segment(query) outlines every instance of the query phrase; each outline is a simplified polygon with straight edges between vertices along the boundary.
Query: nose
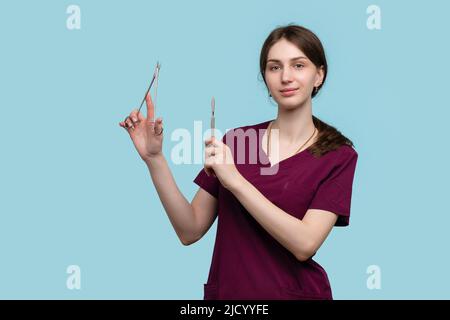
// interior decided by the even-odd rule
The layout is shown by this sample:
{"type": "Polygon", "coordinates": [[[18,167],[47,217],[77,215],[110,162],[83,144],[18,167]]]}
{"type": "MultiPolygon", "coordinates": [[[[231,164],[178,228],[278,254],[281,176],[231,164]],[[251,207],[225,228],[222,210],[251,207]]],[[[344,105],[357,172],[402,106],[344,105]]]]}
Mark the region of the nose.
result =
{"type": "Polygon", "coordinates": [[[283,83],[290,82],[292,82],[292,72],[289,67],[285,67],[287,68],[283,68],[282,75],[281,74],[281,79],[283,83]]]}

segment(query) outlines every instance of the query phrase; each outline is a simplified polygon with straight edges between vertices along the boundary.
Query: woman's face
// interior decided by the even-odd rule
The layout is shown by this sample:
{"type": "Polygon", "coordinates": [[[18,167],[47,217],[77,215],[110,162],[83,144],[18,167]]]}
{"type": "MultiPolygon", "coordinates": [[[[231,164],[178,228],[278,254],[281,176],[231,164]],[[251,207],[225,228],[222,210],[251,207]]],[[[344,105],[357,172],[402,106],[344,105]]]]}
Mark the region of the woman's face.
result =
{"type": "Polygon", "coordinates": [[[311,95],[314,88],[321,84],[323,79],[323,69],[315,66],[298,47],[285,39],[281,39],[273,45],[269,51],[265,73],[265,79],[270,92],[275,101],[281,106],[288,107],[296,107],[302,104],[312,97],[311,95]],[[293,91],[282,92],[287,89],[296,89],[293,91]]]}

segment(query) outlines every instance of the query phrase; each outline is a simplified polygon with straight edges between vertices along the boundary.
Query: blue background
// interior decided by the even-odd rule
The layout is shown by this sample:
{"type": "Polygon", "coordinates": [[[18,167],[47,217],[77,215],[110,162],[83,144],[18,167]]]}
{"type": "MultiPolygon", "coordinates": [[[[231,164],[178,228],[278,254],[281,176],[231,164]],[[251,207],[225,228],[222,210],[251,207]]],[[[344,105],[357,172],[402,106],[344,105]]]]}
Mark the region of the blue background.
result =
{"type": "Polygon", "coordinates": [[[209,105],[212,94],[216,97],[216,126],[223,132],[230,128],[262,122],[276,117],[277,106],[269,100],[258,69],[260,49],[266,37],[275,27],[291,23],[303,25],[317,34],[325,46],[329,67],[328,81],[313,102],[313,114],[335,126],[354,142],[359,156],[353,189],[351,225],[347,228],[335,228],[315,258],[327,270],[335,299],[450,299],[448,228],[450,221],[448,206],[449,154],[447,147],[449,48],[447,37],[450,6],[448,1],[252,1],[0,1],[1,56],[0,63],[1,153],[0,168],[0,299],[202,299],[210,264],[217,223],[199,242],[187,247],[181,245],[163,209],[146,167],[137,154],[128,135],[118,124],[142,99],[157,60],[161,62],[156,116],[163,116],[165,129],[164,152],[180,190],[190,202],[198,188],[192,181],[202,168],[202,164],[176,165],[170,160],[170,151],[177,142],[170,140],[170,132],[184,127],[193,133],[194,121],[203,121],[205,129],[209,123],[209,105]],[[72,3],[81,8],[81,30],[70,30],[66,28],[67,8],[72,3]],[[381,30],[368,30],[366,8],[372,4],[381,7],[381,30]],[[66,267],[77,264],[81,269],[81,290],[68,290],[66,267]],[[366,284],[370,264],[381,268],[381,290],[369,290],[366,284]]]}

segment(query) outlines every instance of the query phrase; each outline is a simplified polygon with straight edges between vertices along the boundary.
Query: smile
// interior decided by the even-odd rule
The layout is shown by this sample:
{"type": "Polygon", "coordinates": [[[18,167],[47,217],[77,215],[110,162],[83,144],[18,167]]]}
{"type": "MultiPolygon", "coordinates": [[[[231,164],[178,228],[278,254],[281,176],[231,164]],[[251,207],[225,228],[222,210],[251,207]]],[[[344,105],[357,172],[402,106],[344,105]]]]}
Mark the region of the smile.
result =
{"type": "Polygon", "coordinates": [[[298,88],[296,89],[288,90],[284,91],[280,91],[281,95],[284,96],[290,96],[295,95],[298,90],[298,88]]]}

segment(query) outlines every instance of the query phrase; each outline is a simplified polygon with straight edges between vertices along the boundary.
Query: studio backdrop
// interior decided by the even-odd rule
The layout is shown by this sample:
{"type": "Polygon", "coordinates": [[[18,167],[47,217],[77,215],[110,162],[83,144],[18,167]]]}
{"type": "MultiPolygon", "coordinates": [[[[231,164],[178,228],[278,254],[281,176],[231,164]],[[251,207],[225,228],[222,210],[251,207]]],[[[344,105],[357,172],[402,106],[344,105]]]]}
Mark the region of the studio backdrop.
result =
{"type": "Polygon", "coordinates": [[[152,1],[0,1],[0,107],[2,118],[0,129],[0,299],[202,299],[210,269],[217,228],[217,220],[201,240],[188,246],[182,244],[169,220],[146,166],[136,151],[128,133],[119,124],[132,110],[140,107],[158,61],[160,65],[156,96],[151,89],[155,104],[155,117],[164,118],[163,154],[180,191],[190,202],[199,188],[193,181],[204,165],[204,140],[209,136],[212,96],[215,100],[215,127],[219,139],[230,129],[277,118],[277,103],[269,96],[260,72],[259,56],[265,39],[273,29],[290,24],[305,26],[321,39],[329,66],[326,82],[312,101],[312,114],[333,126],[353,141],[358,157],[352,191],[350,224],[344,228],[334,228],[314,258],[327,272],[335,299],[450,299],[450,261],[448,253],[450,214],[448,207],[449,153],[447,146],[449,111],[447,77],[450,70],[447,20],[450,4],[444,0],[422,1],[287,1],[152,1]]]}

